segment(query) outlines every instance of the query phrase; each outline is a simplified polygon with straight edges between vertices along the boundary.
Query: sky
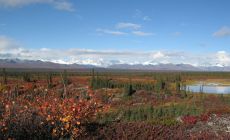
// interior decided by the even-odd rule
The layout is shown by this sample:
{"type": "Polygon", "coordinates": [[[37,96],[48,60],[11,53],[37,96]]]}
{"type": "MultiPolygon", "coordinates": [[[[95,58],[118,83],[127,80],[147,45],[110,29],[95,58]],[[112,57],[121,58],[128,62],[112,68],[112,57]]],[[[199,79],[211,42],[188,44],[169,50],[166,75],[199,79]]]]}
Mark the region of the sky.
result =
{"type": "Polygon", "coordinates": [[[0,0],[0,59],[24,59],[49,61],[68,64],[76,63],[81,64],[89,64],[106,67],[113,64],[142,64],[146,65],[151,64],[167,63],[180,64],[190,64],[196,66],[230,66],[230,20],[229,16],[230,10],[230,0],[0,0]]]}

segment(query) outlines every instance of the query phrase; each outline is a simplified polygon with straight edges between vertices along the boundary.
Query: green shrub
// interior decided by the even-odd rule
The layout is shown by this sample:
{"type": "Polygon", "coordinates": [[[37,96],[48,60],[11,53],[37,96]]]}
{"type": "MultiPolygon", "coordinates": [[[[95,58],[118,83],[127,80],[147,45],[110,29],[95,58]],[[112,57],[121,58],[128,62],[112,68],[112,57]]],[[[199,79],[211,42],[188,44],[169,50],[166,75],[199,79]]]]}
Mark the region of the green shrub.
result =
{"type": "Polygon", "coordinates": [[[162,120],[162,123],[167,124],[171,124],[175,123],[174,121],[170,120],[165,120],[162,118],[172,118],[174,119],[179,116],[192,115],[196,116],[197,115],[201,114],[203,110],[198,108],[194,106],[187,106],[183,104],[178,104],[180,105],[173,105],[165,107],[154,107],[150,105],[143,105],[136,107],[132,107],[121,109],[116,110],[105,114],[100,114],[101,118],[103,118],[103,122],[113,121],[117,119],[116,118],[118,114],[122,114],[122,116],[120,118],[121,121],[132,121],[130,122],[137,121],[146,121],[153,122],[157,120],[162,120]]]}

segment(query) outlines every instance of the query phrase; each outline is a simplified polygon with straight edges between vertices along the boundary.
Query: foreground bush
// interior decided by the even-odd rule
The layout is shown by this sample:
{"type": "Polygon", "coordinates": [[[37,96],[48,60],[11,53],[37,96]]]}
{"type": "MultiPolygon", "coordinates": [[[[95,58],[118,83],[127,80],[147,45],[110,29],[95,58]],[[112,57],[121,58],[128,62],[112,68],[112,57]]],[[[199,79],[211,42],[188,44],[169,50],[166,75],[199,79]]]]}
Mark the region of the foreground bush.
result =
{"type": "Polygon", "coordinates": [[[89,118],[95,114],[97,104],[93,101],[81,100],[73,98],[69,98],[63,99],[55,95],[55,93],[47,95],[46,97],[41,96],[38,94],[34,94],[30,97],[26,94],[20,96],[15,99],[10,98],[2,93],[0,96],[0,100],[2,101],[0,105],[0,137],[6,139],[12,138],[21,139],[48,139],[71,138],[77,138],[81,133],[82,125],[88,122],[89,118]]]}

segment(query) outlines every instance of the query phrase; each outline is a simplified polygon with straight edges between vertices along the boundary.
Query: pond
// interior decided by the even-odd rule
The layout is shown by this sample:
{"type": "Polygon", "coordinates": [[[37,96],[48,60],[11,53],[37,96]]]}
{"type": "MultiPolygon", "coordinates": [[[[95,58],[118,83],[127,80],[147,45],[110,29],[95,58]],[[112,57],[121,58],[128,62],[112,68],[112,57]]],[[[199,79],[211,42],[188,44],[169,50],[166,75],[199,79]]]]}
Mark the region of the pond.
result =
{"type": "Polygon", "coordinates": [[[222,94],[230,94],[230,85],[224,85],[217,83],[205,83],[205,84],[201,82],[195,84],[189,85],[186,86],[186,90],[189,91],[197,93],[207,93],[222,94]]]}

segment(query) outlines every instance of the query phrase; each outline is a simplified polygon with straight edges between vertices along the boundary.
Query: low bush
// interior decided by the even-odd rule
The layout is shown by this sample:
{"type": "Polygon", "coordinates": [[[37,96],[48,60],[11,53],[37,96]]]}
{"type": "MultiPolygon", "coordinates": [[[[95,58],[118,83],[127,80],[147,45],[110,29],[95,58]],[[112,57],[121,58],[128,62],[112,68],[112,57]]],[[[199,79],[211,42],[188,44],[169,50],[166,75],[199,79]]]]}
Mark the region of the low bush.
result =
{"type": "Polygon", "coordinates": [[[134,107],[124,108],[108,112],[103,114],[99,114],[98,117],[98,121],[102,123],[107,123],[113,121],[119,120],[120,121],[132,121],[130,122],[137,121],[145,121],[156,122],[156,120],[161,120],[166,123],[171,124],[172,119],[169,122],[168,119],[165,120],[162,118],[175,118],[179,116],[185,116],[192,115],[196,116],[201,114],[203,110],[198,108],[195,106],[187,106],[183,104],[178,104],[180,105],[173,105],[165,107],[162,106],[158,107],[154,107],[150,105],[143,105],[136,107],[134,107]]]}

